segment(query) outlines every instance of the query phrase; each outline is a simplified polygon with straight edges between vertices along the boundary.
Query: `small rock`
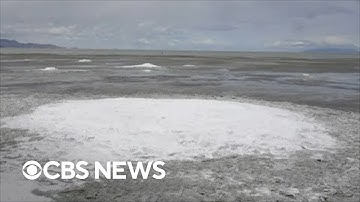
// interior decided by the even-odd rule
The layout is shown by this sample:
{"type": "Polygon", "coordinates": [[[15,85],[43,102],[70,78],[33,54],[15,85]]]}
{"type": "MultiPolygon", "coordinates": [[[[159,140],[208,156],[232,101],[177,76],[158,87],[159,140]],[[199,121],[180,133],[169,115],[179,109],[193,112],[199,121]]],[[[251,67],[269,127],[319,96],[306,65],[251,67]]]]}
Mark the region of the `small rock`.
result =
{"type": "Polygon", "coordinates": [[[281,195],[291,198],[295,198],[295,196],[291,194],[282,192],[280,192],[281,195]]]}
{"type": "Polygon", "coordinates": [[[319,200],[322,201],[328,201],[328,198],[325,196],[320,196],[319,200]]]}
{"type": "Polygon", "coordinates": [[[290,188],[290,189],[280,191],[279,194],[282,195],[283,195],[290,198],[295,198],[299,193],[298,189],[294,188],[290,188]]]}
{"type": "Polygon", "coordinates": [[[88,195],[84,198],[89,199],[96,199],[96,198],[98,194],[96,193],[92,195],[88,195]]]}

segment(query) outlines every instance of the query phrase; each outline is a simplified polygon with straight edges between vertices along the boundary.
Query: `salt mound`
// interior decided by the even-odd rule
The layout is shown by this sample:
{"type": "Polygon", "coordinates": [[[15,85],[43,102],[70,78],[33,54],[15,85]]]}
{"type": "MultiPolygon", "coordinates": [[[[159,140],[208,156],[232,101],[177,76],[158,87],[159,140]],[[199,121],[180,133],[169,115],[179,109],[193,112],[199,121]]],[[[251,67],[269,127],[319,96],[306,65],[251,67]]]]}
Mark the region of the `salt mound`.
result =
{"type": "Polygon", "coordinates": [[[121,67],[130,68],[158,68],[162,66],[155,65],[150,63],[143,63],[145,64],[135,65],[131,65],[123,66],[121,67]]]}
{"type": "Polygon", "coordinates": [[[59,70],[55,67],[47,67],[39,70],[43,71],[55,71],[59,70]]]}
{"type": "Polygon", "coordinates": [[[81,59],[79,60],[78,61],[78,62],[85,63],[92,62],[92,60],[88,59],[81,59]]]}
{"type": "MultiPolygon", "coordinates": [[[[327,133],[323,126],[302,115],[288,110],[246,103],[195,99],[153,99],[131,98],[112,98],[110,99],[67,101],[62,103],[44,105],[37,108],[32,113],[3,119],[3,127],[26,129],[33,133],[37,133],[45,137],[36,144],[36,152],[41,152],[44,157],[51,159],[84,160],[91,162],[95,161],[126,160],[168,160],[172,159],[187,160],[193,160],[199,158],[216,158],[230,155],[257,154],[271,154],[284,157],[302,148],[322,150],[333,147],[335,142],[327,133]]],[[[29,153],[35,147],[32,142],[28,147],[29,153]]]]}

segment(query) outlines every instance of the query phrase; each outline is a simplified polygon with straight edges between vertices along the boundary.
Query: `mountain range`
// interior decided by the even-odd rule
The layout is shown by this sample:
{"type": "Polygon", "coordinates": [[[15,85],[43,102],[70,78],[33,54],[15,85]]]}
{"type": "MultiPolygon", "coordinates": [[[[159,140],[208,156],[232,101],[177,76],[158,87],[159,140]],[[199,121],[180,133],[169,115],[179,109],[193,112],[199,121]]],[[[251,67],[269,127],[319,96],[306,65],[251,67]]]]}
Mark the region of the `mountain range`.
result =
{"type": "Polygon", "coordinates": [[[49,44],[27,43],[22,43],[15,40],[4,39],[0,39],[0,48],[63,48],[55,45],[49,44]]]}

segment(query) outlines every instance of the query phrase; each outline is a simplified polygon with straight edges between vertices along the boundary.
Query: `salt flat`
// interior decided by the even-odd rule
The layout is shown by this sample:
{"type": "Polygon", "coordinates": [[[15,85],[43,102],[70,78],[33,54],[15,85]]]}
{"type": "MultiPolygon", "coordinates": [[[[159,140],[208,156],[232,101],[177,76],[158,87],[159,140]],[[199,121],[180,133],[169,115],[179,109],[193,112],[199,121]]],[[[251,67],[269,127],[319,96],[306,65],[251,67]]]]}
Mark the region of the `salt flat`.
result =
{"type": "Polygon", "coordinates": [[[66,101],[61,103],[44,105],[37,108],[32,113],[3,119],[4,123],[3,127],[28,130],[44,137],[37,145],[38,149],[43,151],[49,159],[56,157],[71,160],[85,160],[91,162],[102,160],[154,160],[158,159],[167,160],[190,160],[198,158],[217,158],[231,155],[254,154],[271,154],[277,156],[286,156],[292,152],[306,148],[319,150],[330,149],[335,146],[335,140],[328,135],[324,127],[303,115],[283,109],[252,104],[227,101],[192,99],[155,99],[133,98],[113,98],[109,99],[66,101]],[[55,144],[63,151],[61,156],[58,156],[58,151],[55,144]]]}

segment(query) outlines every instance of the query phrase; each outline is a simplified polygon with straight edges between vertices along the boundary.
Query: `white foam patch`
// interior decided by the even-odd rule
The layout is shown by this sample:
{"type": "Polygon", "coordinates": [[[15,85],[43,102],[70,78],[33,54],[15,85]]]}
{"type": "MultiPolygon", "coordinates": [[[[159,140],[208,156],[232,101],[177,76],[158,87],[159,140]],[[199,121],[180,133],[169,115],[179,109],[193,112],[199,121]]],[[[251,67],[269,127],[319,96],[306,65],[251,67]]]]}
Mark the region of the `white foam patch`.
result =
{"type": "MultiPolygon", "coordinates": [[[[193,160],[199,158],[213,158],[236,154],[270,154],[284,156],[303,148],[320,150],[334,147],[335,140],[327,135],[325,128],[301,114],[283,109],[238,102],[194,99],[153,99],[131,98],[112,98],[110,99],[69,101],[41,106],[31,113],[3,119],[3,127],[26,129],[45,136],[36,146],[36,152],[42,151],[43,155],[50,159],[98,161],[123,160],[159,160],[182,159],[193,160]]],[[[34,148],[34,144],[30,144],[28,148],[34,148]]]]}
{"type": "Polygon", "coordinates": [[[65,69],[67,70],[62,70],[62,72],[87,72],[90,70],[80,69],[65,69]]]}
{"type": "Polygon", "coordinates": [[[195,65],[188,64],[186,64],[182,66],[186,67],[195,67],[195,65]]]}
{"type": "Polygon", "coordinates": [[[78,61],[78,62],[83,63],[88,63],[93,61],[89,59],[81,59],[79,60],[78,61]]]}
{"type": "Polygon", "coordinates": [[[145,69],[141,71],[148,73],[152,71],[151,69],[145,69]]]}
{"type": "Polygon", "coordinates": [[[160,68],[161,66],[156,65],[149,63],[143,63],[145,64],[134,65],[130,65],[122,66],[120,67],[129,68],[160,68]]]}
{"type": "Polygon", "coordinates": [[[43,71],[55,71],[59,70],[55,67],[47,67],[39,70],[43,71]]]}

